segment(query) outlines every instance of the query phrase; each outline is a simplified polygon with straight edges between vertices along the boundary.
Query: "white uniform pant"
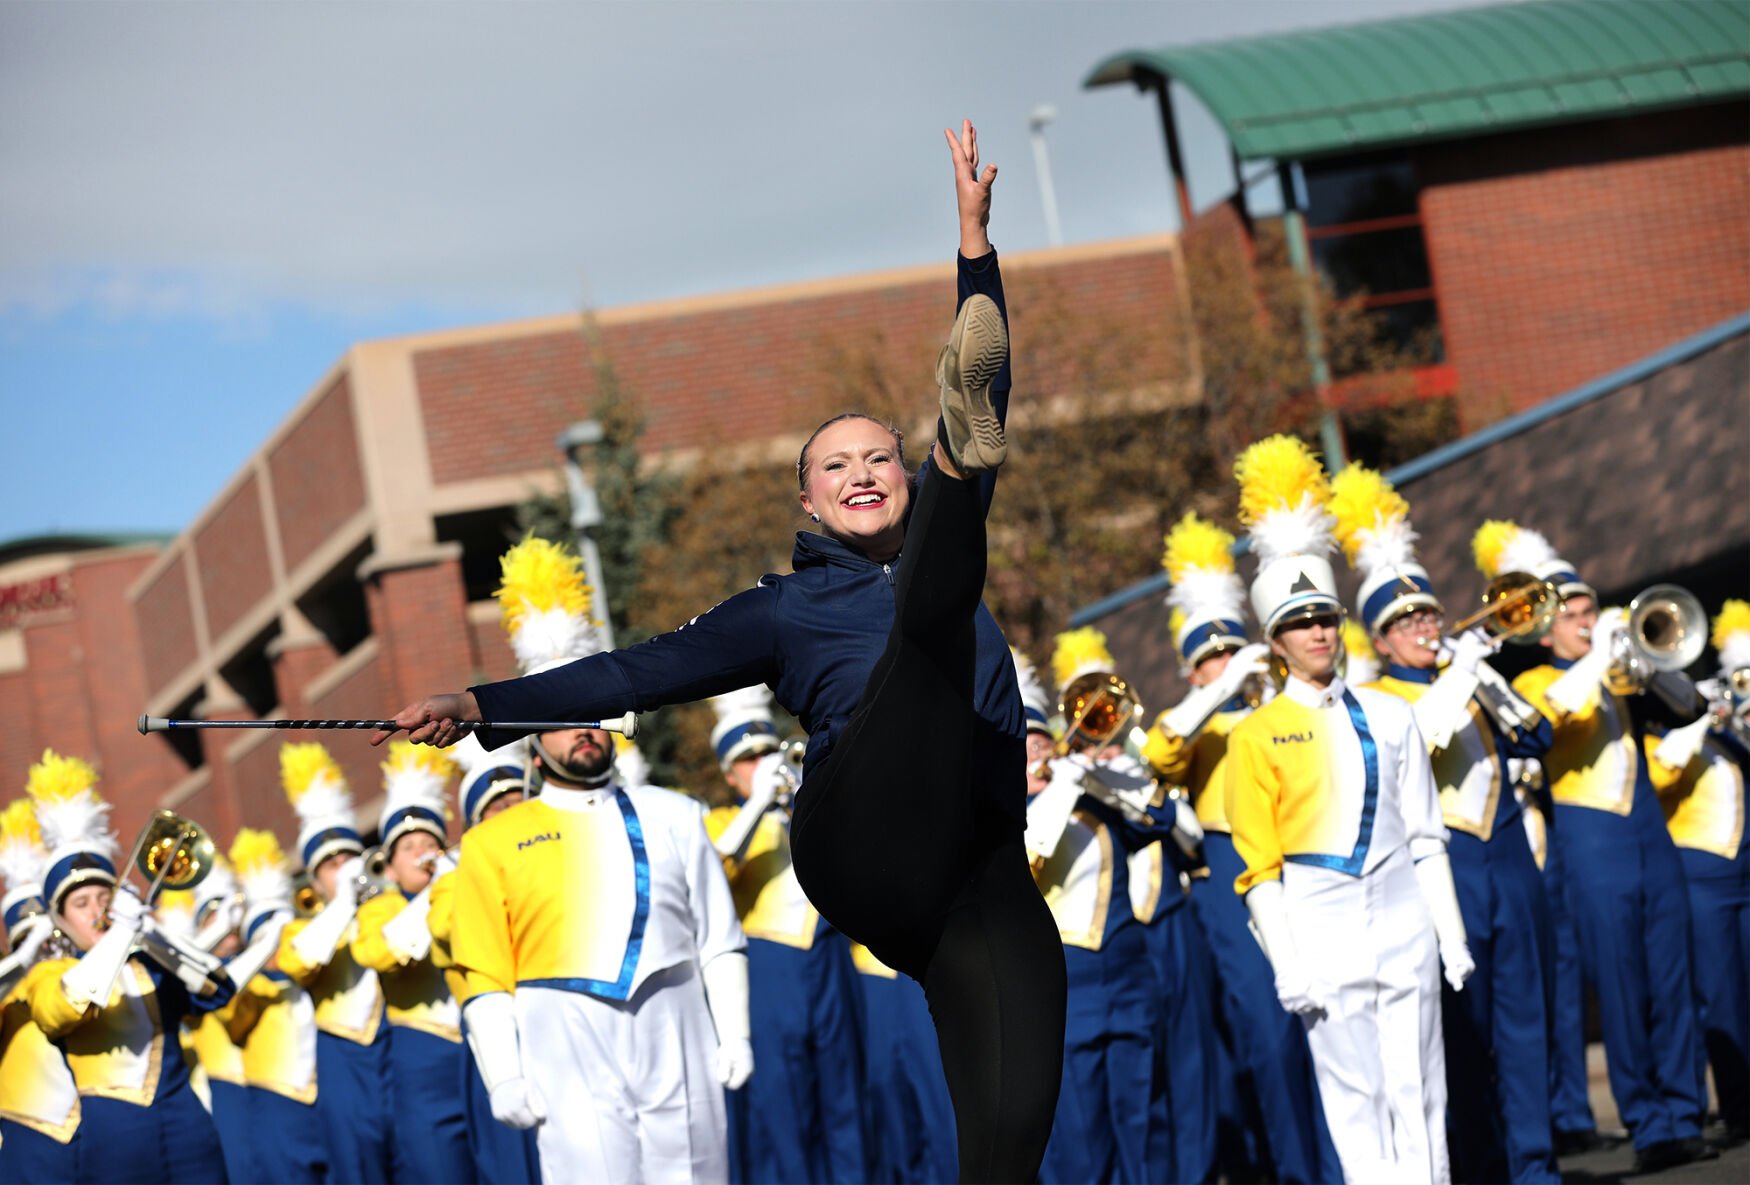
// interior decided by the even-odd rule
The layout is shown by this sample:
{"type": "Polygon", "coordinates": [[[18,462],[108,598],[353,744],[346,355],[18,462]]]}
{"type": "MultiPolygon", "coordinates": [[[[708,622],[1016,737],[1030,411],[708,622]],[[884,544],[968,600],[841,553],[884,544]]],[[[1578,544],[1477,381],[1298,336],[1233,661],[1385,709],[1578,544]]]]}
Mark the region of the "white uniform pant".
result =
{"type": "Polygon", "coordinates": [[[725,1097],[714,1070],[717,1039],[697,970],[690,962],[653,975],[629,1002],[616,1002],[569,990],[521,987],[515,991],[525,1075],[544,1099],[548,1118],[536,1130],[543,1179],[549,1182],[586,1182],[625,1185],[728,1181],[725,1097]]]}
{"type": "Polygon", "coordinates": [[[1306,971],[1333,1002],[1329,1014],[1304,1017],[1327,1124],[1349,1185],[1445,1184],[1450,1178],[1445,1128],[1446,1089],[1437,940],[1407,850],[1401,848],[1363,878],[1305,864],[1287,863],[1283,876],[1288,918],[1306,971]]]}

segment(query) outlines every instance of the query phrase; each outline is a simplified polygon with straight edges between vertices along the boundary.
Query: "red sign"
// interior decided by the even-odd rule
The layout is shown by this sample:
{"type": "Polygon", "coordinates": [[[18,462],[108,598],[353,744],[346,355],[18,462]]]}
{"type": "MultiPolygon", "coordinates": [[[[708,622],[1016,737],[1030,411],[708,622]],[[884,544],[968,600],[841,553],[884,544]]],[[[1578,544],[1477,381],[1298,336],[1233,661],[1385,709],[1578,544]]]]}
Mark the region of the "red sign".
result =
{"type": "Polygon", "coordinates": [[[0,587],[0,629],[11,628],[30,615],[71,607],[73,601],[71,576],[63,573],[34,580],[21,582],[0,587]]]}

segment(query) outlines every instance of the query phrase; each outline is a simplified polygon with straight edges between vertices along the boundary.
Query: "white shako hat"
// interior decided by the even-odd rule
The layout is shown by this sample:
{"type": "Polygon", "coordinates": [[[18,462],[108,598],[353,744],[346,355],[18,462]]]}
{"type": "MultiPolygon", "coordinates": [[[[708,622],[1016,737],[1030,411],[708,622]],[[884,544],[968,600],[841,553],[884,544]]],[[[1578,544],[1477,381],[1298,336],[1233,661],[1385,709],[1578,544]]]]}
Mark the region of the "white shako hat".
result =
{"type": "Polygon", "coordinates": [[[1730,675],[1733,671],[1750,667],[1750,602],[1736,598],[1725,601],[1720,612],[1712,620],[1711,641],[1717,652],[1722,675],[1730,675]]]}
{"type": "Polygon", "coordinates": [[[364,849],[345,775],[326,749],[317,742],[293,742],[282,745],[280,759],[282,785],[300,824],[297,843],[301,864],[312,873],[328,857],[338,852],[359,856],[364,849]]]}
{"type": "Polygon", "coordinates": [[[1491,520],[1482,524],[1473,536],[1472,548],[1478,567],[1488,580],[1507,572],[1522,571],[1553,583],[1562,599],[1581,594],[1596,600],[1596,590],[1580,578],[1574,565],[1557,555],[1553,547],[1541,533],[1504,520],[1491,520]]]}
{"type": "Polygon", "coordinates": [[[423,831],[433,836],[442,848],[447,842],[447,786],[459,767],[445,750],[398,740],[391,742],[388,758],[380,764],[384,777],[384,799],[378,827],[382,851],[389,855],[398,839],[412,831],[423,831]]]}
{"type": "Polygon", "coordinates": [[[1418,607],[1442,611],[1426,570],[1418,563],[1414,547],[1417,536],[1409,524],[1409,504],[1378,471],[1351,463],[1331,479],[1329,509],[1336,520],[1335,534],[1351,564],[1361,578],[1356,617],[1371,634],[1378,635],[1396,618],[1418,607]]]}
{"type": "Polygon", "coordinates": [[[251,941],[259,927],[276,913],[291,912],[293,908],[293,889],[288,860],[273,832],[245,827],[239,830],[230,850],[230,860],[244,896],[245,906],[242,931],[245,942],[251,941]]]}
{"type": "Polygon", "coordinates": [[[1209,655],[1247,645],[1244,621],[1244,592],[1233,559],[1234,535],[1188,511],[1164,536],[1162,564],[1172,584],[1165,600],[1171,611],[1170,622],[1183,670],[1188,672],[1209,655]]]}
{"type": "Polygon", "coordinates": [[[27,796],[12,801],[0,814],[0,878],[5,884],[4,896],[0,898],[0,912],[9,943],[15,944],[15,930],[26,918],[42,910],[43,887],[42,882],[48,861],[32,800],[27,796]]]}
{"type": "Polygon", "coordinates": [[[113,887],[119,881],[114,860],[118,852],[118,842],[107,821],[111,807],[95,791],[96,771],[86,761],[45,750],[42,759],[30,768],[27,787],[48,853],[43,879],[43,901],[52,914],[58,914],[64,896],[83,884],[96,883],[113,887]]]}
{"type": "Polygon", "coordinates": [[[1042,683],[1035,665],[1023,652],[1011,647],[1011,651],[1016,671],[1025,720],[1025,731],[1052,735],[1050,720],[1053,710],[1052,698],[1042,683]]]}
{"type": "Polygon", "coordinates": [[[498,798],[510,792],[527,793],[524,765],[527,750],[520,740],[489,751],[481,746],[475,733],[470,732],[446,752],[460,768],[461,774],[456,793],[458,808],[464,830],[480,823],[487,807],[498,798]]]}
{"type": "Polygon", "coordinates": [[[763,683],[711,697],[710,704],[717,718],[711,734],[711,743],[721,768],[727,771],[735,761],[745,756],[759,755],[776,750],[781,744],[772,715],[772,693],[763,683]]]}
{"type": "Polygon", "coordinates": [[[1252,607],[1266,638],[1273,637],[1283,624],[1296,618],[1343,612],[1329,555],[1333,546],[1332,519],[1326,507],[1330,486],[1318,459],[1303,441],[1288,435],[1276,435],[1250,445],[1234,463],[1240,487],[1239,518],[1246,527],[1260,566],[1251,586],[1252,607]]]}

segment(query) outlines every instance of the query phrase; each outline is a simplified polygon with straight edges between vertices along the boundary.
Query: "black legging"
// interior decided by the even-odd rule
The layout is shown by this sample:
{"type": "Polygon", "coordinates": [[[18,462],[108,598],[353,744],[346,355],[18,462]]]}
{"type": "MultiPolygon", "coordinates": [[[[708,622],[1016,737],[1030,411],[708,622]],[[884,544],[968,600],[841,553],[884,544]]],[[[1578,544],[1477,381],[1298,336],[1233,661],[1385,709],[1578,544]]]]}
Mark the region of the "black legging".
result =
{"type": "Polygon", "coordinates": [[[997,810],[974,783],[995,771],[975,770],[974,616],[983,591],[986,560],[984,508],[977,480],[947,479],[931,465],[915,496],[897,579],[895,624],[858,707],[831,753],[799,792],[792,828],[793,869],[811,902],[832,925],[923,985],[935,1023],[949,1093],[954,1100],[962,1181],[1036,1181],[1056,1104],[1062,1069],[1066,986],[1062,948],[1052,917],[1031,877],[1017,822],[997,810]]]}

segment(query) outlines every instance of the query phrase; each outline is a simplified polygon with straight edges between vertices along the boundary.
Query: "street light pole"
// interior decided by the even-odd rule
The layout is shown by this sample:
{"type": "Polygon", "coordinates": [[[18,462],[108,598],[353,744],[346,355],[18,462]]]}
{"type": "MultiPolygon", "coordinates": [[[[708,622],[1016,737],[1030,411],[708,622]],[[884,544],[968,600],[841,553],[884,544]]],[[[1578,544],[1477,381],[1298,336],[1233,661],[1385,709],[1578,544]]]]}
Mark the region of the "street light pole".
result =
{"type": "Polygon", "coordinates": [[[567,486],[571,508],[570,523],[576,535],[579,551],[592,592],[592,614],[599,622],[598,628],[604,650],[614,649],[614,635],[598,549],[590,532],[603,522],[599,500],[584,463],[584,452],[600,443],[604,436],[601,424],[593,419],[572,423],[557,436],[556,443],[563,456],[567,486]]]}
{"type": "Polygon", "coordinates": [[[1044,130],[1056,117],[1055,106],[1043,104],[1035,108],[1028,120],[1049,243],[1054,247],[1062,246],[1063,239],[1044,130]]]}

